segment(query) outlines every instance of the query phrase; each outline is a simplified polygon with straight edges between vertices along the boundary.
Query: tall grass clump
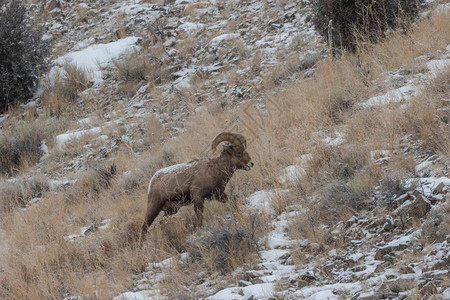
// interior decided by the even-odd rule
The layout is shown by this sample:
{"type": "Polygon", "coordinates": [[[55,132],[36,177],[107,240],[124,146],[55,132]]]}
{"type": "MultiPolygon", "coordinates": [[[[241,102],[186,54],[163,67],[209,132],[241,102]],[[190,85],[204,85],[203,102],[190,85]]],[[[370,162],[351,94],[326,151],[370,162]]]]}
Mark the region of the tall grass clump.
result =
{"type": "Polygon", "coordinates": [[[50,186],[47,179],[43,176],[36,175],[29,178],[21,178],[15,181],[0,181],[0,214],[8,213],[12,211],[17,208],[22,208],[26,206],[32,199],[41,197],[50,190],[50,186]]]}
{"type": "Polygon", "coordinates": [[[54,77],[50,79],[45,83],[44,90],[40,98],[40,102],[49,115],[60,117],[65,114],[73,115],[73,109],[77,107],[77,101],[79,94],[91,85],[89,75],[87,71],[69,63],[65,63],[60,71],[56,71],[54,77]]]}
{"type": "Polygon", "coordinates": [[[37,163],[42,153],[41,150],[41,143],[46,136],[44,131],[42,130],[40,122],[36,121],[36,122],[20,124],[0,134],[0,174],[12,175],[16,173],[20,170],[36,163],[37,163]]]}

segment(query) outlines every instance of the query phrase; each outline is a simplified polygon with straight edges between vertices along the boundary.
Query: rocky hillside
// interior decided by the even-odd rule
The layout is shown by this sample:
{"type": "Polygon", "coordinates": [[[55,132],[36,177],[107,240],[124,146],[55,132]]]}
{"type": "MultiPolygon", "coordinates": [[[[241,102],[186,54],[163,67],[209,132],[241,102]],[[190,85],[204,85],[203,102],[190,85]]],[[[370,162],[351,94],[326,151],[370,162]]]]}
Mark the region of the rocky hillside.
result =
{"type": "Polygon", "coordinates": [[[428,1],[409,32],[392,32],[385,41],[336,58],[328,57],[327,47],[311,23],[312,5],[308,0],[269,1],[159,0],[63,1],[28,1],[29,15],[46,29],[45,40],[52,42],[51,63],[32,102],[12,108],[0,118],[0,146],[17,154],[17,161],[3,163],[0,181],[0,298],[6,299],[277,299],[450,299],[450,167],[449,120],[450,37],[448,1],[428,1]],[[255,167],[250,173],[237,172],[226,190],[233,200],[224,205],[211,200],[205,209],[205,227],[196,229],[192,206],[185,207],[176,216],[158,219],[151,228],[145,246],[137,247],[139,231],[144,214],[148,180],[159,168],[209,154],[210,141],[219,131],[238,131],[246,136],[255,167]]]}

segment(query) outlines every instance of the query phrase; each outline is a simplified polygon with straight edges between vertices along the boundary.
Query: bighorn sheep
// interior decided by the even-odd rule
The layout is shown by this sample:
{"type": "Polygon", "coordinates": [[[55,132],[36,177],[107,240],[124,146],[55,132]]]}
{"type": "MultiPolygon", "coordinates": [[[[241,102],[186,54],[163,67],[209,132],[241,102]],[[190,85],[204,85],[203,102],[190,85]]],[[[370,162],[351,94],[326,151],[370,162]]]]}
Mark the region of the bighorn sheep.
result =
{"type": "Polygon", "coordinates": [[[224,192],[226,185],[232,176],[234,172],[238,169],[250,170],[253,165],[249,154],[245,151],[246,147],[246,140],[242,135],[234,133],[222,132],[215,137],[212,143],[212,147],[213,153],[221,142],[230,142],[223,146],[223,150],[218,157],[209,159],[207,158],[193,160],[187,163],[179,164],[161,169],[154,174],[149,183],[147,209],[145,219],[141,229],[141,242],[144,238],[148,228],[161,211],[165,211],[165,216],[172,215],[178,211],[180,207],[193,203],[197,219],[197,226],[201,228],[203,221],[203,216],[202,216],[205,199],[214,198],[222,202],[226,201],[228,197],[224,192]]]}

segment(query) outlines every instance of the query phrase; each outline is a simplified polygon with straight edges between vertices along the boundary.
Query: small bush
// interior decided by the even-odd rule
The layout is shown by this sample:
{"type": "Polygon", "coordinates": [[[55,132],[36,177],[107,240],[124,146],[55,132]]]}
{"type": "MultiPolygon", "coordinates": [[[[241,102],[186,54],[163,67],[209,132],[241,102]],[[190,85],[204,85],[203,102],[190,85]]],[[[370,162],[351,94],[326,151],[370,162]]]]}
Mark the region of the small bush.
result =
{"type": "Polygon", "coordinates": [[[10,212],[14,209],[18,207],[25,207],[33,198],[42,197],[43,193],[47,192],[51,189],[46,178],[42,176],[34,176],[30,178],[23,178],[19,180],[11,182],[6,181],[0,182],[0,213],[10,212]]]}
{"type": "Polygon", "coordinates": [[[386,176],[381,180],[380,188],[382,193],[383,200],[388,206],[392,205],[393,200],[394,200],[398,197],[407,192],[407,190],[405,180],[397,176],[390,174],[386,176]]]}
{"type": "Polygon", "coordinates": [[[163,83],[168,79],[169,73],[167,66],[164,62],[164,56],[156,50],[152,48],[145,48],[139,51],[135,51],[119,59],[113,61],[113,63],[116,68],[120,78],[128,82],[138,82],[145,79],[153,85],[157,85],[163,83]]]}
{"type": "Polygon", "coordinates": [[[191,241],[189,247],[189,251],[194,259],[201,259],[205,261],[207,265],[213,269],[218,270],[224,273],[231,271],[238,266],[244,263],[249,259],[248,255],[256,250],[252,242],[250,232],[239,229],[223,229],[215,228],[210,230],[204,230],[202,234],[194,238],[194,241],[191,241]]]}
{"type": "Polygon", "coordinates": [[[102,168],[92,168],[78,175],[76,184],[66,193],[66,203],[76,203],[81,200],[86,199],[93,199],[97,197],[101,191],[111,186],[113,180],[116,173],[116,165],[112,164],[111,166],[102,168]]]}
{"type": "MultiPolygon", "coordinates": [[[[59,117],[65,112],[74,107],[79,93],[83,91],[90,86],[90,82],[89,77],[86,71],[79,68],[77,66],[66,63],[63,67],[46,86],[40,98],[41,105],[52,115],[59,117]]],[[[73,115],[73,110],[71,112],[73,115]]]]}
{"type": "Polygon", "coordinates": [[[123,77],[123,79],[127,80],[144,80],[149,72],[150,64],[143,55],[137,52],[133,52],[128,56],[119,60],[114,60],[113,63],[114,65],[123,77]]]}
{"type": "Polygon", "coordinates": [[[409,25],[417,16],[422,0],[382,0],[378,1],[360,0],[316,0],[313,5],[313,23],[322,36],[328,39],[329,23],[332,19],[332,34],[333,46],[336,48],[342,48],[354,51],[360,41],[378,42],[384,38],[387,30],[409,25]]]}
{"type": "Polygon", "coordinates": [[[353,178],[358,171],[368,164],[368,150],[363,148],[359,148],[352,146],[342,146],[334,147],[326,146],[314,154],[309,166],[308,173],[311,176],[318,182],[328,182],[331,180],[342,180],[347,181],[353,178]]]}
{"type": "Polygon", "coordinates": [[[353,190],[351,186],[345,183],[331,183],[325,187],[325,194],[324,196],[326,203],[333,207],[337,207],[347,205],[353,207],[357,207],[359,200],[359,195],[353,190]]]}
{"type": "Polygon", "coordinates": [[[37,87],[40,73],[46,69],[46,62],[45,57],[48,52],[48,44],[42,41],[43,31],[33,29],[33,25],[27,17],[27,12],[25,7],[19,0],[8,1],[0,0],[0,67],[0,113],[4,112],[13,103],[19,101],[25,101],[31,98],[37,87]]]}
{"type": "Polygon", "coordinates": [[[25,163],[36,163],[39,159],[41,155],[41,144],[45,134],[39,124],[32,123],[30,124],[26,124],[20,125],[13,129],[12,132],[5,133],[0,136],[0,174],[6,174],[10,175],[16,173],[25,163]]]}

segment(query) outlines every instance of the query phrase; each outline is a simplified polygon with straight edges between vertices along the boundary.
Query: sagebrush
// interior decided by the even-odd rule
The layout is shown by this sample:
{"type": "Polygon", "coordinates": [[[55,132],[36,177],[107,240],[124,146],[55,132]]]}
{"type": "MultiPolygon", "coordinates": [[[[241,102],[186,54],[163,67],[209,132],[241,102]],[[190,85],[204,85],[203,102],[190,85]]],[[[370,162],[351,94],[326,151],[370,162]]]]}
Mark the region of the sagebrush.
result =
{"type": "Polygon", "coordinates": [[[42,40],[43,31],[35,28],[27,16],[27,10],[21,1],[16,0],[10,1],[4,0],[0,0],[0,106],[0,114],[6,110],[8,106],[17,102],[23,102],[29,100],[38,86],[39,76],[46,68],[46,56],[48,53],[48,43],[42,40]]]}
{"type": "Polygon", "coordinates": [[[331,25],[331,33],[334,48],[342,48],[353,51],[357,48],[359,42],[363,41],[374,42],[378,42],[384,38],[387,30],[401,27],[406,27],[417,17],[422,0],[381,0],[377,1],[363,0],[316,0],[313,5],[313,22],[320,34],[328,40],[329,34],[329,25],[331,25]]]}

